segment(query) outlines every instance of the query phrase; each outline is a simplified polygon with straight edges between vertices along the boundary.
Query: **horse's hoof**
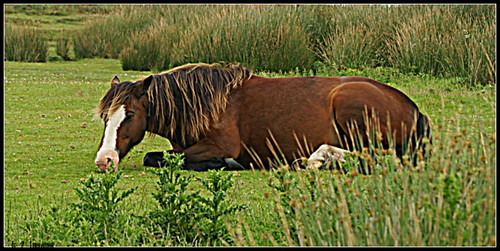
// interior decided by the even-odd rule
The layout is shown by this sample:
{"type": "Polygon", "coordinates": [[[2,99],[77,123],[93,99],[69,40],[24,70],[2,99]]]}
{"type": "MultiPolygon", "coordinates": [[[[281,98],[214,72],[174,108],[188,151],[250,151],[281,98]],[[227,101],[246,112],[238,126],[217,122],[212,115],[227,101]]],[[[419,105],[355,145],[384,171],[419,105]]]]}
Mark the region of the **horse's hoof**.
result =
{"type": "Polygon", "coordinates": [[[307,162],[307,166],[305,166],[309,169],[315,169],[313,168],[319,169],[323,164],[323,162],[318,160],[312,160],[307,162]]]}
{"type": "Polygon", "coordinates": [[[243,170],[245,169],[242,165],[232,158],[225,158],[224,160],[226,164],[227,168],[227,170],[243,170]]]}
{"type": "Polygon", "coordinates": [[[145,166],[154,167],[158,167],[165,166],[165,163],[164,156],[163,152],[150,152],[146,154],[143,160],[143,165],[145,166]]]}

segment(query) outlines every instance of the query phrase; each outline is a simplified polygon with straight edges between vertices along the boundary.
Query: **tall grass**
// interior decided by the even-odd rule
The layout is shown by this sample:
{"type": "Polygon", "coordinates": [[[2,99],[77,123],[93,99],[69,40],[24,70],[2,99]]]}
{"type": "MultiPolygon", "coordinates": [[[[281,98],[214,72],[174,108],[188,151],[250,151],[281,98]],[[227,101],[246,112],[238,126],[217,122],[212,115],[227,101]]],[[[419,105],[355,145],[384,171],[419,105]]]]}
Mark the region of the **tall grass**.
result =
{"type": "Polygon", "coordinates": [[[167,6],[166,10],[177,14],[163,16],[160,20],[155,21],[146,32],[138,32],[132,38],[131,45],[122,52],[121,57],[125,69],[137,69],[143,67],[158,71],[189,62],[240,62],[247,66],[257,70],[288,71],[297,68],[307,69],[312,67],[314,61],[308,36],[304,29],[296,24],[298,12],[289,6],[186,6],[172,10],[174,7],[167,6]]]}
{"type": "Polygon", "coordinates": [[[57,39],[56,40],[56,54],[65,60],[70,60],[71,40],[69,37],[67,37],[64,31],[61,31],[61,33],[57,39]]]}
{"type": "Polygon", "coordinates": [[[388,8],[384,6],[332,6],[328,22],[329,29],[323,35],[324,39],[317,50],[318,57],[326,64],[336,71],[342,71],[346,69],[352,68],[356,69],[383,66],[387,64],[387,58],[385,50],[385,41],[390,37],[393,30],[396,29],[400,19],[391,18],[391,14],[395,12],[394,8],[388,8]]]}
{"type": "Polygon", "coordinates": [[[4,51],[5,59],[11,61],[40,62],[45,62],[47,54],[47,43],[48,41],[44,34],[42,33],[34,27],[20,27],[9,25],[5,26],[5,46],[4,51]]]}
{"type": "Polygon", "coordinates": [[[104,20],[97,20],[87,26],[74,40],[81,51],[81,57],[97,56],[117,58],[120,54],[124,69],[161,71],[177,65],[192,62],[239,62],[254,69],[267,71],[316,70],[315,62],[320,61],[335,72],[351,68],[356,69],[381,66],[398,68],[405,72],[426,73],[442,77],[461,77],[465,84],[492,83],[496,78],[494,45],[496,24],[494,5],[418,5],[404,6],[364,5],[343,6],[299,5],[146,5],[117,7],[115,14],[104,20]]]}
{"type": "Polygon", "coordinates": [[[77,59],[84,58],[91,58],[96,57],[117,59],[124,47],[128,45],[132,34],[137,31],[143,31],[154,20],[161,14],[154,6],[140,6],[142,11],[138,11],[130,6],[116,6],[113,13],[120,13],[120,15],[112,14],[101,19],[94,19],[87,22],[84,28],[76,31],[73,39],[75,55],[77,59]]]}
{"type": "Polygon", "coordinates": [[[470,84],[494,82],[496,73],[494,65],[495,59],[494,47],[496,25],[494,19],[493,9],[489,6],[427,6],[418,8],[402,6],[403,12],[408,17],[407,21],[401,24],[387,43],[387,47],[389,54],[389,61],[392,66],[407,72],[425,72],[436,76],[453,77],[461,77],[467,80],[470,84]]]}
{"type": "MultiPolygon", "coordinates": [[[[484,128],[472,133],[461,125],[468,123],[467,118],[458,116],[454,125],[444,123],[437,126],[437,132],[434,136],[434,145],[429,146],[433,153],[427,161],[420,161],[415,165],[394,158],[393,154],[383,154],[382,150],[375,156],[378,160],[371,175],[362,175],[357,171],[359,167],[358,157],[369,158],[365,153],[354,152],[343,166],[349,172],[345,175],[336,170],[331,171],[310,169],[299,172],[290,172],[288,166],[282,165],[267,172],[268,184],[273,191],[265,195],[272,205],[275,222],[283,227],[263,234],[254,231],[248,227],[249,223],[241,220],[240,225],[234,232],[237,245],[246,246],[263,245],[255,240],[254,236],[263,236],[271,245],[282,246],[496,246],[496,197],[495,136],[486,134],[484,128]]],[[[480,126],[484,125],[480,119],[471,119],[473,124],[480,126]]]]}
{"type": "Polygon", "coordinates": [[[408,73],[425,73],[441,77],[461,77],[466,84],[493,83],[496,77],[494,45],[496,24],[494,20],[495,14],[493,6],[483,5],[415,5],[407,6],[403,5],[394,7],[378,6],[364,6],[332,7],[331,17],[332,27],[326,37],[325,41],[318,50],[319,58],[335,70],[342,70],[348,68],[358,68],[384,66],[394,67],[408,73]]]}
{"type": "MultiPolygon", "coordinates": [[[[319,67],[328,66],[333,74],[346,69],[357,69],[380,66],[397,68],[406,73],[425,73],[440,77],[458,77],[463,85],[487,84],[496,82],[496,56],[495,52],[496,32],[496,14],[494,5],[293,5],[114,5],[105,7],[108,15],[88,21],[82,29],[78,29],[72,37],[76,59],[96,57],[122,59],[124,70],[147,70],[160,71],[185,63],[200,62],[238,62],[256,70],[276,72],[303,71],[317,71],[319,67]]],[[[10,35],[6,47],[7,60],[42,61],[44,46],[35,39],[23,39],[37,46],[25,46],[20,49],[14,48],[23,38],[10,35]],[[30,55],[34,49],[39,56],[19,56],[23,54],[30,55]]]]}
{"type": "Polygon", "coordinates": [[[161,19],[153,22],[153,24],[144,31],[138,31],[132,36],[130,44],[124,47],[120,54],[122,62],[122,68],[125,70],[151,70],[157,72],[167,69],[178,64],[182,61],[183,54],[180,45],[184,36],[175,29],[175,25],[173,25],[165,19],[161,19]]]}

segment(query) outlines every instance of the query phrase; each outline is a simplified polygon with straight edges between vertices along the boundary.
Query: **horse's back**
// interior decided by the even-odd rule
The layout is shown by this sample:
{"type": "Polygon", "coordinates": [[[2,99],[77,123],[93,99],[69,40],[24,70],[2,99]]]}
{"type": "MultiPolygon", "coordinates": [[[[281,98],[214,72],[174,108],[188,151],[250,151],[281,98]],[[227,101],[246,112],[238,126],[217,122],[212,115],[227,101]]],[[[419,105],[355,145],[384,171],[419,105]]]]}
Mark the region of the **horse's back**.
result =
{"type": "Polygon", "coordinates": [[[406,108],[417,108],[416,104],[405,94],[399,90],[391,86],[369,78],[365,77],[353,77],[348,76],[344,77],[340,77],[338,78],[341,85],[337,86],[344,88],[344,84],[348,84],[350,85],[357,84],[361,84],[366,87],[358,87],[356,95],[363,95],[366,100],[373,100],[373,97],[367,97],[367,94],[365,92],[367,88],[373,90],[377,89],[377,92],[382,95],[391,99],[391,101],[396,102],[400,105],[404,106],[406,108]]]}

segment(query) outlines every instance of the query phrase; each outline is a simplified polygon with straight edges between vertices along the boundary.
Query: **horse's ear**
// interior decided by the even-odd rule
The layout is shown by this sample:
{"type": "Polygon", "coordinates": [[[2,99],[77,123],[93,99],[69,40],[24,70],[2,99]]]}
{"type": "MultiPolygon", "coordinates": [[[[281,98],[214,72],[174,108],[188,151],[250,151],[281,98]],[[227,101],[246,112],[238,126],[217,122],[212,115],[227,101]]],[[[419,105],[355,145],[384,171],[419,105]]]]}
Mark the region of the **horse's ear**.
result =
{"type": "Polygon", "coordinates": [[[118,77],[116,76],[112,79],[111,83],[111,87],[113,87],[121,83],[120,82],[120,81],[118,77]]]}
{"type": "Polygon", "coordinates": [[[139,83],[134,89],[134,93],[135,93],[137,97],[139,97],[147,93],[148,89],[152,82],[154,77],[152,76],[154,75],[150,75],[150,76],[146,78],[139,83]]]}

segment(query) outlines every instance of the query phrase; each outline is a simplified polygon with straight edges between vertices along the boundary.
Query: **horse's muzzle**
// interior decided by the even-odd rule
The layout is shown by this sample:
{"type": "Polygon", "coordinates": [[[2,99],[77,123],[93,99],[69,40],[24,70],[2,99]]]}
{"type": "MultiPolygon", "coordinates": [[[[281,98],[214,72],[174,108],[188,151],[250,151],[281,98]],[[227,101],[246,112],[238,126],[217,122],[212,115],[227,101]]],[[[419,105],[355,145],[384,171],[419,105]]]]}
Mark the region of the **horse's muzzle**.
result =
{"type": "Polygon", "coordinates": [[[117,152],[112,150],[108,150],[104,152],[98,152],[98,155],[96,156],[95,163],[99,170],[103,172],[108,171],[111,166],[112,163],[114,163],[114,170],[112,171],[116,172],[118,170],[119,156],[117,152]]]}

